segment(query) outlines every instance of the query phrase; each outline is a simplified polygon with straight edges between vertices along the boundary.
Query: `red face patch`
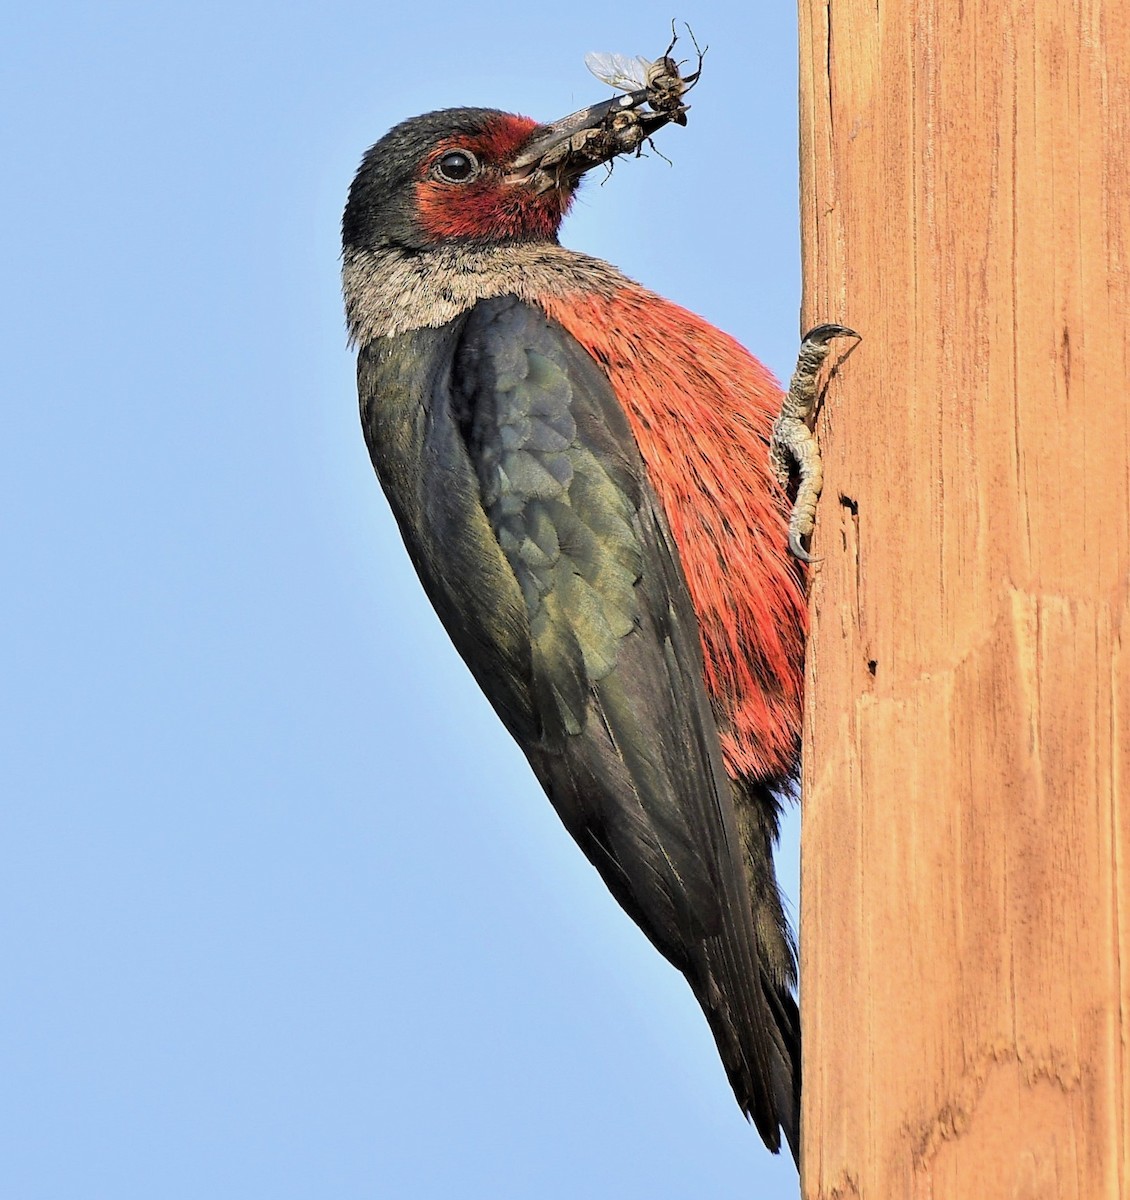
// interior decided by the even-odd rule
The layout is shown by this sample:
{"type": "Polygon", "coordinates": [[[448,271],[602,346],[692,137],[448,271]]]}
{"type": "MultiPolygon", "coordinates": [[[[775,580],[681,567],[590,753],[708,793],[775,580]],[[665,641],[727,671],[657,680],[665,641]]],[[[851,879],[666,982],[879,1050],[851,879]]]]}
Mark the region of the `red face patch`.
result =
{"type": "Polygon", "coordinates": [[[421,165],[420,177],[415,186],[417,212],[422,229],[437,242],[452,239],[498,242],[507,241],[555,240],[562,220],[572,200],[572,189],[554,189],[538,194],[524,181],[507,182],[508,167],[538,125],[527,117],[503,115],[492,121],[480,135],[450,137],[437,144],[421,165]],[[442,158],[457,151],[472,156],[480,169],[466,182],[446,180],[439,171],[442,158]]]}

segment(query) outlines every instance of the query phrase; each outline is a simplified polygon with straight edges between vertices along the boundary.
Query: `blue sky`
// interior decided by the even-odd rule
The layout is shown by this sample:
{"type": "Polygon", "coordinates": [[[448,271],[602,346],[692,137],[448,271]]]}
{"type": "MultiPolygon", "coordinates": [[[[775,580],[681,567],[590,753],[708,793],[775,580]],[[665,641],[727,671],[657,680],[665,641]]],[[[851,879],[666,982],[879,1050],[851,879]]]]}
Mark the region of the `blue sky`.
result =
{"type": "MultiPolygon", "coordinates": [[[[22,5],[7,15],[3,67],[3,359],[1,674],[0,988],[0,1194],[21,1200],[489,1198],[771,1197],[796,1193],[792,1164],[769,1156],[734,1104],[704,1022],[688,990],[605,894],[452,650],[418,587],[366,457],[339,301],[338,226],[347,186],[364,149],[404,116],[454,104],[485,104],[550,119],[610,94],[582,66],[585,50],[659,54],[673,13],[634,5],[493,6],[361,4],[260,5],[22,5]]],[[[588,184],[562,237],[732,331],[782,376],[790,370],[798,336],[796,56],[794,7],[690,4],[677,11],[711,47],[687,128],[663,131],[660,158],[621,162],[609,182],[588,184]]],[[[788,824],[781,871],[789,893],[796,893],[796,816],[788,824]]]]}

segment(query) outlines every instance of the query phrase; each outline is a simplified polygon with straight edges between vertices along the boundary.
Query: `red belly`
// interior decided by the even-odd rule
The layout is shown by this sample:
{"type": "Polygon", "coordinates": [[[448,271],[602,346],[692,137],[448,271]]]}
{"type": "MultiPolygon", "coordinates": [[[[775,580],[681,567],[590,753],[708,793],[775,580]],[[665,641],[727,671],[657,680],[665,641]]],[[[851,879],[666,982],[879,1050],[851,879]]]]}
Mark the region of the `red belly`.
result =
{"type": "Polygon", "coordinates": [[[577,339],[604,369],[625,408],[653,484],[666,513],[701,626],[706,684],[715,710],[728,769],[733,775],[780,776],[793,770],[800,737],[806,607],[800,570],[787,552],[787,500],[768,464],[768,440],[782,394],[769,372],[738,343],[698,317],[641,288],[631,286],[608,298],[592,295],[541,299],[542,307],[577,339]]]}

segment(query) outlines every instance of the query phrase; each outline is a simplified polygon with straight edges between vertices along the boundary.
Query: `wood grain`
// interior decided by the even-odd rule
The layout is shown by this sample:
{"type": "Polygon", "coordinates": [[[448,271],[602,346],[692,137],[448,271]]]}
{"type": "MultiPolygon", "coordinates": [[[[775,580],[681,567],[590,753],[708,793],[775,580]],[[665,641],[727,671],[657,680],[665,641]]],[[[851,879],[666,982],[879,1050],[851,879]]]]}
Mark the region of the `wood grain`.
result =
{"type": "Polygon", "coordinates": [[[1130,5],[1121,0],[801,0],[801,153],[806,325],[840,320],[866,339],[833,378],[818,425],[827,471],[816,536],[807,689],[802,848],[803,1194],[811,1200],[1110,1198],[1130,1195],[1130,340],[1130,5]]]}

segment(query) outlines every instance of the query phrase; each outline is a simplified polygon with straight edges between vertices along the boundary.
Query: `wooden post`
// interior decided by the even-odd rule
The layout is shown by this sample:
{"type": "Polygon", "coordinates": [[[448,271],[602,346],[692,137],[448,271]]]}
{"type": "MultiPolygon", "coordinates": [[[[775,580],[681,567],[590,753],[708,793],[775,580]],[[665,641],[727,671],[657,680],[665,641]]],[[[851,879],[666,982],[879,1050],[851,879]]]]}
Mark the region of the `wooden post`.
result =
{"type": "Polygon", "coordinates": [[[1126,0],[800,0],[804,325],[837,320],[860,330],[865,340],[836,373],[817,427],[827,463],[814,552],[802,830],[803,1195],[810,1200],[1021,1200],[1130,1197],[1130,125],[1130,3],[1126,0]]]}

